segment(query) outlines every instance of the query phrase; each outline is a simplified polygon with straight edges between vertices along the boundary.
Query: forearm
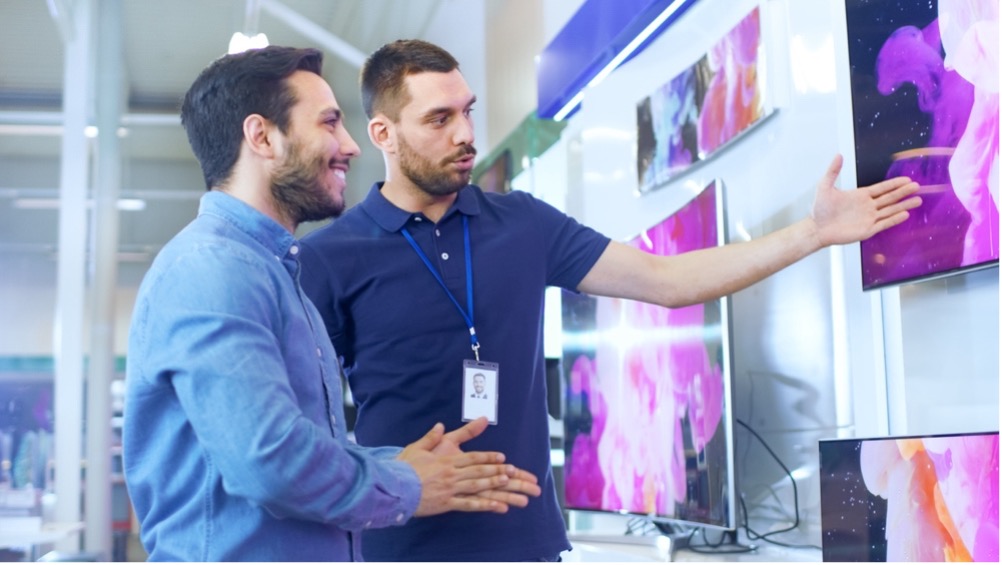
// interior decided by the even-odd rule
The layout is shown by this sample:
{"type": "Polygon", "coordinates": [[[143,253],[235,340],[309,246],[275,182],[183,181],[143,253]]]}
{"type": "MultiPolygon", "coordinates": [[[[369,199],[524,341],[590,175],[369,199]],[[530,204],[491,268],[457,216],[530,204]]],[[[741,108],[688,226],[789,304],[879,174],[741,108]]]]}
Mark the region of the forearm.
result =
{"type": "Polygon", "coordinates": [[[705,302],[740,291],[776,273],[822,248],[814,221],[808,218],[750,241],[743,241],[669,257],[658,257],[658,268],[657,279],[675,282],[655,286],[657,293],[652,302],[669,307],[677,307],[705,302]]]}
{"type": "Polygon", "coordinates": [[[815,222],[809,218],[751,241],[741,242],[669,256],[654,255],[617,243],[612,243],[577,289],[590,294],[631,299],[674,308],[700,303],[737,292],[775,273],[818,250],[822,247],[815,222]]]}

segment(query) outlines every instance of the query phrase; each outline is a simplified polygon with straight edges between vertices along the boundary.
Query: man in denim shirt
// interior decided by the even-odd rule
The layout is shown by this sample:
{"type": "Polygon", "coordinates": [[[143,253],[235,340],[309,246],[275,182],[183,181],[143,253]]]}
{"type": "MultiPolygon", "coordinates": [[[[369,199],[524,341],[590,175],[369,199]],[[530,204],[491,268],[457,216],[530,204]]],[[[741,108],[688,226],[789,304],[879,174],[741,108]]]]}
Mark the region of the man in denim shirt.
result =
{"type": "Polygon", "coordinates": [[[523,507],[540,492],[535,476],[505,463],[498,452],[462,452],[458,445],[480,434],[488,423],[482,418],[447,434],[441,424],[405,448],[362,448],[348,441],[344,420],[339,365],[319,314],[299,287],[299,244],[293,235],[299,223],[338,215],[344,208],[345,175],[359,148],[345,130],[334,94],[320,75],[322,56],[317,50],[273,47],[222,57],[204,70],[186,95],[181,118],[210,190],[201,200],[198,217],[163,248],[140,287],[130,331],[124,435],[125,476],[150,559],[188,561],[343,561],[360,559],[356,531],[404,524],[409,518],[452,511],[505,512],[510,506],[523,507]]]}

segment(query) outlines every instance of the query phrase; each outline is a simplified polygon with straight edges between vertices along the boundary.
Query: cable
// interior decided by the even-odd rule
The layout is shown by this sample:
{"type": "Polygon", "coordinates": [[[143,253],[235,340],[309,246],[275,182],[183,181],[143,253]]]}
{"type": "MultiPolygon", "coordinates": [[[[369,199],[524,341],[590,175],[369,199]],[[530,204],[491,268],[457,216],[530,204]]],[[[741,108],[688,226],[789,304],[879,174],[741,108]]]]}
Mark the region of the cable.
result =
{"type": "Polygon", "coordinates": [[[739,498],[744,517],[744,526],[749,540],[760,540],[784,547],[791,548],[805,548],[822,549],[814,544],[789,544],[768,539],[772,536],[792,531],[798,528],[800,522],[799,507],[799,499],[796,481],[791,472],[763,438],[741,419],[735,418],[736,422],[743,427],[756,438],[779,465],[790,479],[793,488],[794,506],[794,523],[789,527],[760,534],[750,527],[747,510],[743,495],[739,498]]]}

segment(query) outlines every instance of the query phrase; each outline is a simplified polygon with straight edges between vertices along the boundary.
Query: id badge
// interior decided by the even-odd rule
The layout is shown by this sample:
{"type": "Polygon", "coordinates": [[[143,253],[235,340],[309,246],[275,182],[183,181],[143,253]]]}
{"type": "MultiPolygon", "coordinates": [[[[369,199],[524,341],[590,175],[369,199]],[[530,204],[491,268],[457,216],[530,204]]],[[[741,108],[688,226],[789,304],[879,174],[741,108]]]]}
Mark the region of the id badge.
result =
{"type": "Polygon", "coordinates": [[[498,363],[472,360],[463,360],[463,384],[462,421],[471,421],[485,415],[491,425],[496,425],[498,420],[498,397],[499,367],[498,363]]]}

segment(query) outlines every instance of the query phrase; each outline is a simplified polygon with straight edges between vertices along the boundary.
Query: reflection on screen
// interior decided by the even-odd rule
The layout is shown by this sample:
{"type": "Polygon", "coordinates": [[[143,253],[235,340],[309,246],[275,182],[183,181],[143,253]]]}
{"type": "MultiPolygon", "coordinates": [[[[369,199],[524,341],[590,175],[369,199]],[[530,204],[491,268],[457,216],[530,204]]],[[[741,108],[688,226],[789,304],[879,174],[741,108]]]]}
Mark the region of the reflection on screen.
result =
{"type": "MultiPolygon", "coordinates": [[[[593,297],[565,291],[563,298],[563,366],[568,378],[565,423],[565,501],[569,508],[634,513],[732,528],[730,464],[731,444],[725,418],[729,408],[725,332],[725,302],[715,301],[684,308],[670,309],[627,300],[593,297]]],[[[714,183],[683,208],[630,242],[630,246],[659,255],[671,255],[718,245],[718,192],[714,183]]]]}

